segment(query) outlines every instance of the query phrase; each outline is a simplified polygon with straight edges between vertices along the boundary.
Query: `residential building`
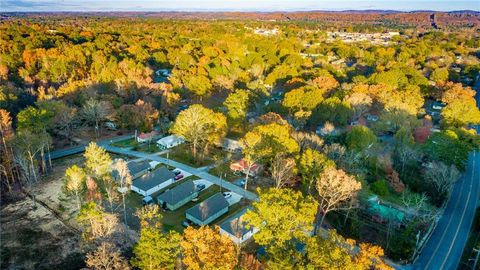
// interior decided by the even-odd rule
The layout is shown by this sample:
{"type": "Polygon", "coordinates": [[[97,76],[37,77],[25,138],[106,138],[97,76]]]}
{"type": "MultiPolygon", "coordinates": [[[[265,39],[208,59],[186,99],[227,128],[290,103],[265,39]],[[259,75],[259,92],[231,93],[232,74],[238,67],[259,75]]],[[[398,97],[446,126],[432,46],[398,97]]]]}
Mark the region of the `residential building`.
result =
{"type": "MultiPolygon", "coordinates": [[[[132,180],[133,180],[140,177],[148,172],[152,167],[151,167],[149,162],[145,160],[141,160],[143,161],[131,161],[127,163],[127,165],[130,175],[132,176],[132,180]]],[[[112,175],[115,180],[118,176],[118,172],[116,170],[112,170],[112,175]]]]}
{"type": "Polygon", "coordinates": [[[162,167],[150,172],[135,180],[133,182],[131,186],[131,190],[136,192],[144,196],[148,196],[168,186],[174,182],[175,174],[169,170],[165,167],[162,167]]]}
{"type": "Polygon", "coordinates": [[[241,172],[245,174],[249,171],[249,175],[254,176],[258,175],[261,171],[261,169],[262,169],[260,165],[255,163],[251,164],[249,164],[246,160],[242,159],[231,163],[230,168],[233,171],[241,172]]]}
{"type": "Polygon", "coordinates": [[[247,228],[246,223],[243,218],[248,209],[245,209],[230,217],[226,220],[220,224],[220,233],[225,235],[229,237],[235,243],[240,245],[244,243],[252,237],[259,230],[256,228],[247,228]]]}
{"type": "Polygon", "coordinates": [[[207,225],[224,214],[228,211],[229,204],[222,194],[223,193],[217,193],[204,201],[194,206],[186,211],[186,218],[196,224],[200,226],[207,225]]]}
{"type": "Polygon", "coordinates": [[[224,149],[230,152],[239,152],[242,150],[242,146],[240,145],[239,141],[231,139],[225,138],[222,140],[221,147],[224,149]]]}
{"type": "Polygon", "coordinates": [[[157,144],[159,148],[164,149],[169,149],[176,146],[184,143],[185,141],[183,138],[175,135],[171,135],[162,138],[157,141],[157,144]]]}
{"type": "Polygon", "coordinates": [[[166,191],[157,197],[157,201],[159,205],[161,205],[164,209],[175,210],[179,208],[198,196],[198,191],[197,193],[196,187],[193,181],[189,180],[173,188],[166,191]]]}
{"type": "Polygon", "coordinates": [[[139,133],[141,134],[137,136],[137,142],[141,143],[150,142],[155,139],[156,136],[158,136],[158,132],[156,131],[152,131],[148,133],[139,133]]]}

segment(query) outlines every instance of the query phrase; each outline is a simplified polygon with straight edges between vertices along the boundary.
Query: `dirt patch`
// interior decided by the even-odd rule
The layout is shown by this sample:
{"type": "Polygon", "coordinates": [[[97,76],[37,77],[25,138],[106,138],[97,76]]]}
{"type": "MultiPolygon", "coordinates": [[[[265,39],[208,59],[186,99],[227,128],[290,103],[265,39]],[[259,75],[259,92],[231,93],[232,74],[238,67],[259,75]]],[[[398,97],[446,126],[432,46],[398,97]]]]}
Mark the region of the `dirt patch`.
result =
{"type": "Polygon", "coordinates": [[[79,234],[74,231],[63,223],[50,211],[46,208],[38,204],[34,208],[34,202],[27,197],[20,201],[6,205],[0,211],[1,227],[1,242],[0,269],[78,269],[83,267],[83,256],[79,248],[80,238],[79,234]]]}

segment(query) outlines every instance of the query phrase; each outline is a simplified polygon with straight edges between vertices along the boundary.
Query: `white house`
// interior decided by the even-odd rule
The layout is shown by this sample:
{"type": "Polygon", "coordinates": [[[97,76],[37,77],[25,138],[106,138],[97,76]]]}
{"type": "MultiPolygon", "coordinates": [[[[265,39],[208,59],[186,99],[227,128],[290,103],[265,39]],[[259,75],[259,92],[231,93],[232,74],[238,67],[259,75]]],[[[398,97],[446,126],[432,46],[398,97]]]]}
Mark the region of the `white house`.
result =
{"type": "Polygon", "coordinates": [[[171,136],[164,137],[160,139],[157,141],[157,145],[162,149],[169,149],[176,146],[181,144],[185,142],[185,140],[181,137],[174,135],[169,135],[171,136]]]}
{"type": "Polygon", "coordinates": [[[244,243],[252,237],[259,230],[256,228],[247,228],[244,220],[243,219],[245,212],[246,214],[247,208],[238,213],[228,218],[228,219],[221,223],[220,228],[220,233],[228,237],[235,243],[240,245],[244,243]]]}
{"type": "Polygon", "coordinates": [[[139,194],[144,196],[148,196],[168,186],[174,182],[175,174],[167,169],[166,167],[160,167],[160,168],[150,172],[135,180],[133,182],[131,186],[131,190],[139,194]]]}

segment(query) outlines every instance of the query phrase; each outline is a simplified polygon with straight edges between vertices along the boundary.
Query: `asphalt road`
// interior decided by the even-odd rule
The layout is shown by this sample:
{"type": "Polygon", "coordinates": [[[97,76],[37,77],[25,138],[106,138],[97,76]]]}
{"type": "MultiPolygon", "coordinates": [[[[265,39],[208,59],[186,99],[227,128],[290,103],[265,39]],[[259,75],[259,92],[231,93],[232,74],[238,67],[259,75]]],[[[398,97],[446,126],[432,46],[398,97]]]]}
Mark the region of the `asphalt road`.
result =
{"type": "MultiPolygon", "coordinates": [[[[480,198],[480,151],[474,151],[469,156],[468,165],[465,173],[456,183],[443,214],[429,240],[425,245],[420,255],[413,265],[405,268],[428,270],[454,270],[458,268],[459,262],[471,228],[476,209],[479,204],[480,198]]],[[[477,106],[480,105],[480,74],[474,87],[477,92],[476,98],[477,102],[477,106]]],[[[480,131],[480,126],[476,126],[477,133],[480,131]]]]}
{"type": "Polygon", "coordinates": [[[149,159],[153,161],[161,162],[161,163],[181,169],[208,181],[209,181],[219,186],[221,186],[250,200],[258,200],[258,196],[250,191],[246,191],[242,188],[222,179],[210,174],[201,168],[195,168],[182,163],[153,154],[150,154],[126,149],[112,146],[107,144],[98,144],[103,147],[109,152],[141,158],[149,159]]]}

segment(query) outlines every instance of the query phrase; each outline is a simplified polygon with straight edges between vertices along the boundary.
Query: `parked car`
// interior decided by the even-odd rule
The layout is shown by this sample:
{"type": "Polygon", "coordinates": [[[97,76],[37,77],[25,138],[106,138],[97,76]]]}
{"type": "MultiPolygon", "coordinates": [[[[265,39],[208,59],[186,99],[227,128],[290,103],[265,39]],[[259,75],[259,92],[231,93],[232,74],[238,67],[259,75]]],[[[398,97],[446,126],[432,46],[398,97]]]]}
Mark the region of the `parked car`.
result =
{"type": "Polygon", "coordinates": [[[191,221],[189,220],[185,220],[182,222],[182,226],[186,228],[190,226],[191,226],[191,221]]]}
{"type": "Polygon", "coordinates": [[[204,188],[205,190],[206,185],[204,184],[198,184],[196,187],[197,191],[199,192],[203,190],[204,188]]]}
{"type": "Polygon", "coordinates": [[[240,187],[244,187],[245,183],[245,179],[239,179],[235,181],[234,184],[240,187]]]}
{"type": "Polygon", "coordinates": [[[153,198],[151,196],[147,196],[142,199],[142,203],[144,206],[147,205],[153,204],[154,202],[153,198]]]}
{"type": "Polygon", "coordinates": [[[196,198],[191,199],[191,202],[196,202],[200,199],[198,197],[194,197],[196,198]]]}
{"type": "Polygon", "coordinates": [[[227,199],[231,197],[232,197],[232,193],[230,192],[223,192],[223,195],[225,199],[227,199]]]}
{"type": "Polygon", "coordinates": [[[172,171],[175,175],[176,176],[182,173],[181,172],[181,171],[175,169],[175,170],[172,171]]]}
{"type": "Polygon", "coordinates": [[[183,178],[185,176],[183,174],[179,174],[175,176],[174,179],[175,180],[179,180],[183,178]]]}

